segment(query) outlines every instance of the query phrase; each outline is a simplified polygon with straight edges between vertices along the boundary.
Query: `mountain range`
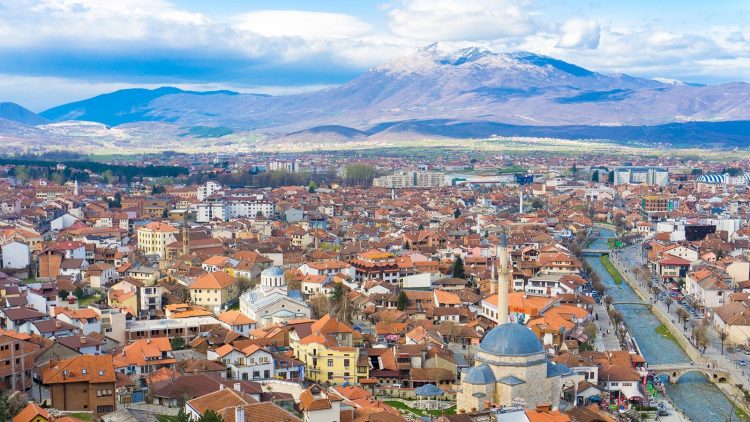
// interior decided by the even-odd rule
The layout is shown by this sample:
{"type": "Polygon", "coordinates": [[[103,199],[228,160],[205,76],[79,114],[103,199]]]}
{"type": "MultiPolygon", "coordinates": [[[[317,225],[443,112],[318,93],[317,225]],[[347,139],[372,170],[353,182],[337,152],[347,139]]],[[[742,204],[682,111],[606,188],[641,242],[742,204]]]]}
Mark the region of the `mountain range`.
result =
{"type": "Polygon", "coordinates": [[[343,141],[353,139],[479,138],[493,135],[612,139],[680,143],[712,142],[727,145],[746,145],[750,138],[750,84],[740,82],[701,86],[672,80],[636,78],[621,74],[605,75],[554,58],[526,52],[500,53],[476,47],[445,51],[434,44],[367,71],[347,84],[311,93],[276,96],[221,91],[199,92],[167,87],[155,89],[127,89],[52,108],[37,115],[16,105],[0,105],[0,118],[26,126],[49,127],[44,123],[77,120],[97,122],[109,127],[138,125],[149,121],[152,127],[223,128],[209,133],[225,134],[235,132],[257,133],[281,141],[343,141]]]}

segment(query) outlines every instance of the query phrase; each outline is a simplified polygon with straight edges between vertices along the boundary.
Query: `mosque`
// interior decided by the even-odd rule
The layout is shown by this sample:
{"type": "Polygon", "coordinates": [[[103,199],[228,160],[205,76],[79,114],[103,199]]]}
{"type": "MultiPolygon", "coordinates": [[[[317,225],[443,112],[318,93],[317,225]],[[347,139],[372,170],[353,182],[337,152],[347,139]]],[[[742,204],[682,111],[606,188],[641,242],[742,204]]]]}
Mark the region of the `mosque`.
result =
{"type": "Polygon", "coordinates": [[[578,381],[578,375],[565,366],[548,360],[542,343],[529,328],[521,324],[508,322],[508,287],[511,274],[508,256],[506,235],[502,233],[498,254],[500,267],[498,272],[497,283],[499,318],[500,324],[488,332],[481,341],[475,357],[475,366],[463,372],[457,399],[457,411],[462,412],[480,411],[490,407],[511,406],[523,405],[530,410],[540,406],[549,406],[556,410],[559,406],[563,386],[569,386],[578,381]]]}

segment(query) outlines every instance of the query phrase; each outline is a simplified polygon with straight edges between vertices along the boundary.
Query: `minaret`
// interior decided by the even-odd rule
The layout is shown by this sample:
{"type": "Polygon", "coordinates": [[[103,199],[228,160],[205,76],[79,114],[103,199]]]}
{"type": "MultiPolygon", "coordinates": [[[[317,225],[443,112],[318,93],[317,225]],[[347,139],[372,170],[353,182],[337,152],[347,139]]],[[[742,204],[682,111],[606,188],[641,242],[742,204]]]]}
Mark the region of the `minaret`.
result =
{"type": "Polygon", "coordinates": [[[491,268],[490,289],[490,293],[491,295],[496,293],[496,265],[493,261],[491,268]]]}
{"type": "Polygon", "coordinates": [[[77,196],[79,195],[79,187],[77,179],[75,180],[74,181],[74,195],[77,196]]]}
{"type": "Polygon", "coordinates": [[[189,209],[186,209],[183,215],[183,222],[182,245],[182,255],[189,255],[189,236],[188,215],[189,209]]]}
{"type": "Polygon", "coordinates": [[[509,279],[511,274],[508,256],[508,250],[507,237],[504,229],[500,233],[499,260],[499,264],[500,266],[497,281],[498,303],[498,324],[502,325],[509,322],[508,307],[509,309],[508,301],[509,279]]]}
{"type": "Polygon", "coordinates": [[[523,197],[522,186],[523,185],[519,184],[519,215],[522,214],[523,214],[523,197]]]}

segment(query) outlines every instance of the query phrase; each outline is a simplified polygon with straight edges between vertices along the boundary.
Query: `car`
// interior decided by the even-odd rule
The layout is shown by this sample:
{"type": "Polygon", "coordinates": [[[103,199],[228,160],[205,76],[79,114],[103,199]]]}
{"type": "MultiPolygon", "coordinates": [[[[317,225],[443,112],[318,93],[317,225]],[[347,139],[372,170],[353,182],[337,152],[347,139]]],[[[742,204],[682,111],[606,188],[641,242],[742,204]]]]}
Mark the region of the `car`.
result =
{"type": "Polygon", "coordinates": [[[657,412],[657,415],[660,416],[669,416],[670,414],[669,412],[663,409],[659,409],[657,412]]]}
{"type": "Polygon", "coordinates": [[[737,363],[740,366],[747,366],[747,361],[743,360],[738,360],[737,363]]]}

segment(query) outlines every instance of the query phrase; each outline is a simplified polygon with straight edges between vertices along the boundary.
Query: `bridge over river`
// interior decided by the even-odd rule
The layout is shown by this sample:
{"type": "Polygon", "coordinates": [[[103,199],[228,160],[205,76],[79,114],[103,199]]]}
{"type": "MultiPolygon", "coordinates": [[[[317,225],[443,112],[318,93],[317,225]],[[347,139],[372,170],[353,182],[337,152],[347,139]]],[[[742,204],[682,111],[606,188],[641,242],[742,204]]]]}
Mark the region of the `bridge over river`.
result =
{"type": "Polygon", "coordinates": [[[583,256],[596,256],[607,255],[611,252],[609,251],[611,250],[607,249],[586,248],[582,249],[580,253],[583,256]]]}
{"type": "Polygon", "coordinates": [[[700,372],[704,374],[710,382],[717,383],[721,383],[726,382],[730,379],[730,375],[729,371],[711,367],[706,364],[674,363],[672,364],[661,364],[649,365],[648,369],[652,370],[656,376],[662,375],[666,375],[671,383],[677,383],[682,376],[691,372],[700,372]]]}

